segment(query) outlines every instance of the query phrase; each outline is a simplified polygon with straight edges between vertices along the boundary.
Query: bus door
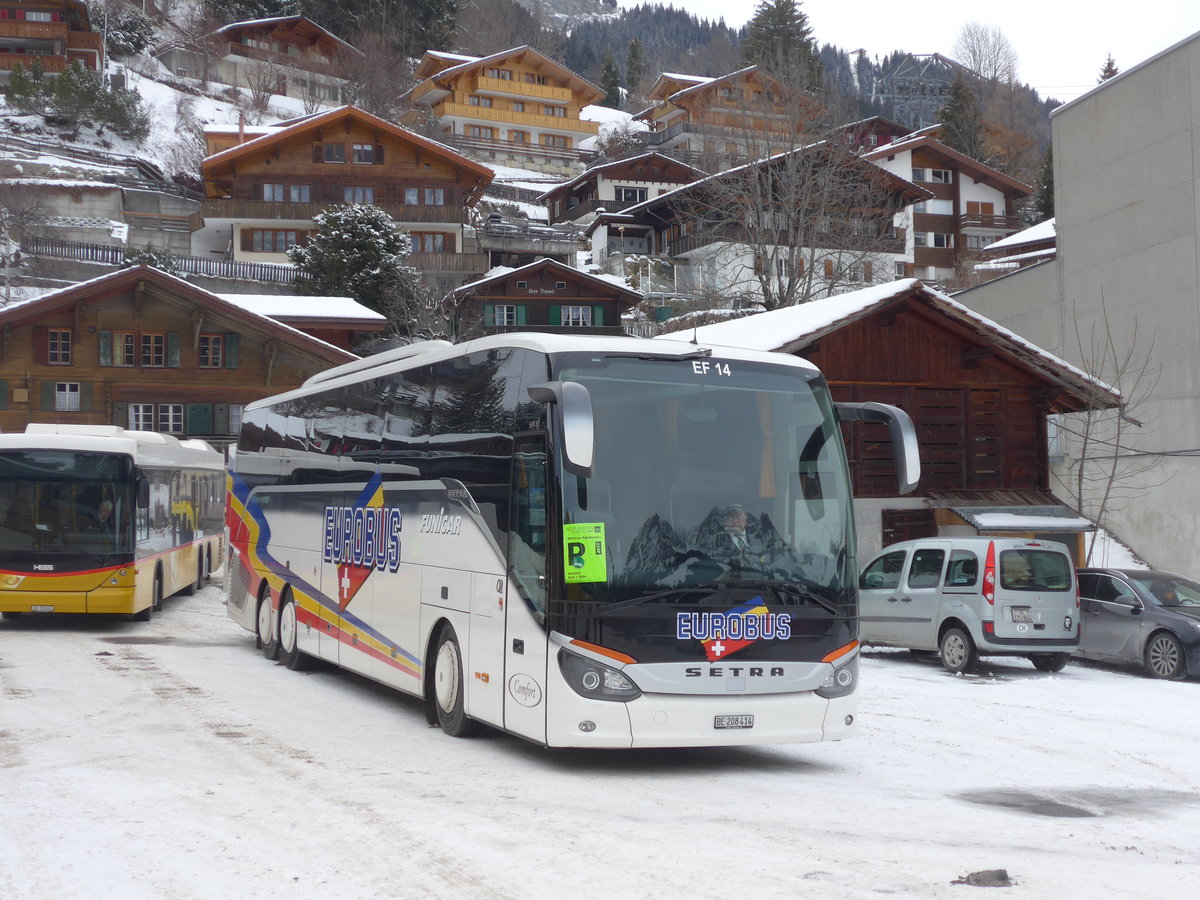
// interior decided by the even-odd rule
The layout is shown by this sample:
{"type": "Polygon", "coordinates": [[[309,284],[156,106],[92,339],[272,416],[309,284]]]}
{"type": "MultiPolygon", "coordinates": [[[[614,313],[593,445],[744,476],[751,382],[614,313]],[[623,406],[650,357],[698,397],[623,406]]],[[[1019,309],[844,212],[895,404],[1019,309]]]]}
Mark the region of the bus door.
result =
{"type": "Polygon", "coordinates": [[[506,602],[504,651],[505,659],[505,728],[534,740],[544,740],[546,731],[545,705],[548,643],[546,624],[548,581],[547,553],[548,541],[548,516],[546,436],[540,433],[516,437],[514,447],[508,568],[509,578],[506,602]]]}

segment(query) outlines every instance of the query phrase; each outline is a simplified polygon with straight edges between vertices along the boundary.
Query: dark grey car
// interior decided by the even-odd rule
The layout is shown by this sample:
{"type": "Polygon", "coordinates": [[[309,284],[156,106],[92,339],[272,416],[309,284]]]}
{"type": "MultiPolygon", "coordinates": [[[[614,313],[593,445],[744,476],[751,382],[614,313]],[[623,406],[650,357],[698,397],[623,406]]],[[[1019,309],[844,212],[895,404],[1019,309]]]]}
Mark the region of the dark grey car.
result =
{"type": "Polygon", "coordinates": [[[1078,574],[1082,613],[1082,634],[1077,656],[1090,660],[1140,664],[1154,677],[1176,680],[1200,674],[1200,584],[1178,575],[1162,571],[1097,568],[1080,568],[1078,574]]]}

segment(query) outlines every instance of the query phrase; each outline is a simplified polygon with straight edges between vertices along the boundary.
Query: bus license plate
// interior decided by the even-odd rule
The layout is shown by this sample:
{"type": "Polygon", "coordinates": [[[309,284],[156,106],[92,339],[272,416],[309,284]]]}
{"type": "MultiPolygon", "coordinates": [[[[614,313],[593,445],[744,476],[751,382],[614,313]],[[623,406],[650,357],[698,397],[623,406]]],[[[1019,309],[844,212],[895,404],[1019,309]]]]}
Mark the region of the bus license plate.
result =
{"type": "Polygon", "coordinates": [[[743,715],[718,715],[714,717],[714,729],[745,729],[752,728],[754,724],[754,716],[751,714],[743,715]]]}
{"type": "Polygon", "coordinates": [[[1013,623],[1032,623],[1031,607],[1011,607],[1010,611],[1013,623]]]}

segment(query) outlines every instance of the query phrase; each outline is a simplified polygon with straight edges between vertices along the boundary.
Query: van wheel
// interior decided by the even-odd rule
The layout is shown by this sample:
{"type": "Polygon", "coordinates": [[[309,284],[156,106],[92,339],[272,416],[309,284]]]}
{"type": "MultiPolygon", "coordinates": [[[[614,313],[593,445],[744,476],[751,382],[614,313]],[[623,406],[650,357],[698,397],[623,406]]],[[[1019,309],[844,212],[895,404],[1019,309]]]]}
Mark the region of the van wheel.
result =
{"type": "Polygon", "coordinates": [[[1144,658],[1146,668],[1153,677],[1169,680],[1181,680],[1187,675],[1187,669],[1182,646],[1177,638],[1169,632],[1160,632],[1152,636],[1145,649],[1144,658]]]}
{"type": "Polygon", "coordinates": [[[434,659],[433,691],[438,723],[445,733],[453,737],[467,737],[477,733],[480,725],[466,716],[464,706],[465,688],[460,646],[452,626],[444,624],[440,633],[434,659]]]}
{"type": "Polygon", "coordinates": [[[947,630],[943,635],[940,642],[940,654],[943,667],[948,671],[955,674],[974,672],[978,663],[978,656],[976,648],[972,639],[963,629],[955,627],[947,630]]]}
{"type": "Polygon", "coordinates": [[[1067,653],[1047,653],[1043,654],[1031,654],[1028,658],[1037,670],[1050,673],[1059,672],[1063,670],[1070,660],[1071,656],[1067,653]]]}

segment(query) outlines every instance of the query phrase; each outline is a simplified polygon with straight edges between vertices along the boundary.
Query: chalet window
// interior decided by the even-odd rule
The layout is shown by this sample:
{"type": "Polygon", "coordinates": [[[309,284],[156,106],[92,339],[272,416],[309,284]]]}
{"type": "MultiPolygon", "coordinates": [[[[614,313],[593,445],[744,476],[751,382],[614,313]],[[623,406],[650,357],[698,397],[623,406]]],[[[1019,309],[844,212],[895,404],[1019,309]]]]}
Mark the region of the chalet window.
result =
{"type": "Polygon", "coordinates": [[[929,181],[933,183],[938,183],[949,184],[953,183],[953,173],[951,170],[931,169],[929,172],[929,181]]]}
{"type": "Polygon", "coordinates": [[[942,233],[932,233],[928,235],[931,240],[930,246],[937,248],[953,248],[953,235],[942,233]]]}
{"type": "Polygon", "coordinates": [[[80,411],[80,383],[56,383],[55,392],[55,411],[80,411]]]}
{"type": "Polygon", "coordinates": [[[130,403],[128,407],[128,427],[133,430],[155,431],[154,417],[154,403],[130,403]]]}
{"type": "Polygon", "coordinates": [[[508,81],[512,80],[512,70],[497,68],[488,68],[486,71],[486,77],[508,81]]]}
{"type": "Polygon", "coordinates": [[[382,156],[382,147],[374,144],[352,144],[353,157],[353,163],[368,164],[373,164],[377,162],[377,155],[382,156]]]}
{"type": "Polygon", "coordinates": [[[288,196],[289,202],[297,203],[302,202],[311,202],[311,190],[309,185],[290,185],[288,196]]]}
{"type": "Polygon", "coordinates": [[[244,404],[230,404],[228,407],[228,430],[230,434],[238,434],[242,423],[244,408],[244,404]]]}
{"type": "Polygon", "coordinates": [[[224,368],[224,339],[222,335],[211,335],[201,335],[199,339],[198,360],[200,368],[224,368]]]}
{"type": "Polygon", "coordinates": [[[338,143],[334,144],[326,143],[324,146],[324,161],[327,163],[345,163],[346,159],[345,154],[345,145],[338,143]]]}
{"type": "Polygon", "coordinates": [[[562,290],[566,289],[567,285],[565,281],[555,281],[555,290],[562,290]]]}
{"type": "Polygon", "coordinates": [[[648,199],[647,188],[619,187],[615,187],[616,200],[620,202],[639,203],[648,199]]]}
{"type": "Polygon", "coordinates": [[[533,73],[525,73],[524,78],[525,83],[544,85],[546,83],[545,76],[533,73]]]}
{"type": "Polygon", "coordinates": [[[158,431],[171,434],[184,434],[184,404],[158,404],[158,431]]]}
{"type": "Polygon", "coordinates": [[[419,205],[420,190],[421,189],[414,187],[403,188],[404,205],[419,205]]]}
{"type": "Polygon", "coordinates": [[[249,249],[255,252],[281,253],[286,252],[287,248],[298,243],[301,232],[286,230],[276,230],[250,229],[250,247],[245,249],[249,249]]]}
{"type": "Polygon", "coordinates": [[[262,186],[262,200],[269,202],[284,202],[285,186],[281,184],[264,183],[262,186]]]}
{"type": "Polygon", "coordinates": [[[792,273],[791,259],[784,257],[776,259],[776,267],[777,277],[782,280],[790,277],[792,273]]]}
{"type": "Polygon", "coordinates": [[[543,113],[545,116],[554,117],[565,118],[566,114],[566,107],[546,105],[543,108],[543,113]]]}
{"type": "Polygon", "coordinates": [[[525,103],[522,101],[512,101],[511,106],[512,111],[517,112],[525,112],[525,103]]]}
{"type": "Polygon", "coordinates": [[[72,361],[72,332],[68,330],[49,329],[47,335],[47,362],[52,365],[70,365],[72,361]]]}
{"type": "Polygon", "coordinates": [[[741,93],[730,87],[724,87],[719,89],[720,96],[725,99],[741,99],[741,93]]]}
{"type": "Polygon", "coordinates": [[[494,309],[494,323],[498,326],[514,326],[518,324],[517,319],[517,306],[514,304],[510,305],[506,304],[497,304],[494,309]]]}
{"type": "Polygon", "coordinates": [[[561,306],[561,325],[567,327],[590,327],[592,323],[592,308],[589,306],[561,306]]]}
{"type": "Polygon", "coordinates": [[[904,261],[896,260],[894,263],[894,275],[895,279],[902,279],[906,277],[906,265],[904,261]]]}
{"type": "Polygon", "coordinates": [[[488,140],[492,140],[494,136],[494,129],[491,127],[468,124],[464,126],[464,132],[467,137],[479,138],[488,140]]]}
{"type": "Polygon", "coordinates": [[[928,180],[927,175],[927,170],[924,168],[913,168],[912,173],[912,180],[915,182],[924,182],[928,180]]]}
{"type": "Polygon", "coordinates": [[[514,286],[518,289],[528,289],[528,281],[517,281],[514,286]]]}
{"type": "Polygon", "coordinates": [[[565,148],[569,146],[569,138],[562,135],[542,134],[542,145],[547,146],[565,148]]]}
{"type": "Polygon", "coordinates": [[[374,203],[375,197],[374,188],[369,186],[344,186],[343,191],[343,200],[347,203],[361,203],[365,204],[374,203]]]}
{"type": "Polygon", "coordinates": [[[141,334],[141,365],[147,367],[162,367],[166,365],[166,350],[167,342],[165,334],[141,334]]]}
{"type": "Polygon", "coordinates": [[[519,130],[509,130],[509,138],[511,142],[519,144],[527,144],[529,141],[529,136],[528,132],[519,130]]]}
{"type": "Polygon", "coordinates": [[[424,188],[424,204],[439,206],[445,205],[445,191],[441,188],[424,188]]]}
{"type": "Polygon", "coordinates": [[[26,10],[24,17],[26,21],[49,22],[54,21],[52,17],[52,13],[48,11],[44,11],[26,10]]]}
{"type": "Polygon", "coordinates": [[[446,235],[443,233],[413,233],[412,237],[414,245],[414,251],[427,253],[438,252],[444,252],[446,248],[446,235]]]}
{"type": "Polygon", "coordinates": [[[468,99],[469,105],[473,106],[489,108],[493,106],[492,98],[484,96],[470,95],[468,99]]]}
{"type": "Polygon", "coordinates": [[[136,343],[136,335],[132,332],[112,332],[112,365],[132,367],[137,364],[137,356],[135,351],[136,343]]]}

